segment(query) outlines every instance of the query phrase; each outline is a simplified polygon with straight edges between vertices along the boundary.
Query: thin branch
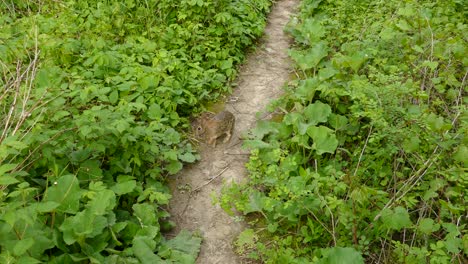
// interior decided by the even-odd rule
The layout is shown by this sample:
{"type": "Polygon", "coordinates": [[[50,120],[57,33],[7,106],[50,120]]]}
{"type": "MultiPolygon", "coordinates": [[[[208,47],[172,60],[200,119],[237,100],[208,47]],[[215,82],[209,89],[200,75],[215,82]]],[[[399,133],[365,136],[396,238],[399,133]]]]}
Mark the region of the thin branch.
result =
{"type": "Polygon", "coordinates": [[[229,165],[227,166],[219,173],[214,177],[212,178],[211,179],[200,186],[196,188],[190,192],[191,194],[200,190],[204,187],[209,184],[217,178],[221,176],[229,167],[229,165]]]}

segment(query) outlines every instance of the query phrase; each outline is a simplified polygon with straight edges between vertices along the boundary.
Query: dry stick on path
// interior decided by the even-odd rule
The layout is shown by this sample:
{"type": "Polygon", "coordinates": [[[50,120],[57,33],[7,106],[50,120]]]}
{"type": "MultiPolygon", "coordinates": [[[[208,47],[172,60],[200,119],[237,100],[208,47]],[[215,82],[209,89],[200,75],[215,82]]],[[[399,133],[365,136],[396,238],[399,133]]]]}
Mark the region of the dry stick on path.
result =
{"type": "Polygon", "coordinates": [[[229,165],[225,167],[222,171],[205,183],[191,191],[190,194],[194,194],[193,193],[198,191],[204,187],[209,184],[214,180],[222,175],[229,167],[229,165]]]}
{"type": "Polygon", "coordinates": [[[179,217],[184,215],[188,207],[190,199],[192,198],[193,193],[200,191],[202,188],[209,184],[216,179],[222,175],[229,167],[229,165],[228,165],[220,172],[215,176],[211,178],[211,179],[193,190],[192,189],[189,193],[189,196],[187,200],[186,204],[183,211],[182,212],[179,217]]]}

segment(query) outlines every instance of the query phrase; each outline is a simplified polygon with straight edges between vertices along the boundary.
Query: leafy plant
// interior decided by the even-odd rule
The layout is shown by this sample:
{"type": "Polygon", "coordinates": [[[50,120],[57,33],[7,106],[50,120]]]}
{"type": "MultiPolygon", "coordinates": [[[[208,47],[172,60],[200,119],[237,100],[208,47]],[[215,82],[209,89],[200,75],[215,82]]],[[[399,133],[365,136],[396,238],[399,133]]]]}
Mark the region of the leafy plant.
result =
{"type": "Polygon", "coordinates": [[[174,227],[165,208],[171,196],[165,183],[169,175],[177,173],[185,163],[195,162],[199,157],[185,135],[188,116],[197,111],[205,100],[213,100],[228,89],[229,81],[236,76],[236,64],[243,60],[243,51],[262,33],[270,1],[161,1],[5,1],[0,7],[0,84],[3,88],[0,94],[1,115],[0,156],[0,263],[72,263],[195,263],[202,239],[185,231],[168,241],[162,234],[174,227]]]}
{"type": "Polygon", "coordinates": [[[298,17],[292,19],[287,29],[295,38],[297,45],[290,53],[297,66],[298,79],[293,82],[284,96],[272,104],[270,110],[280,109],[285,113],[280,122],[262,122],[253,130],[245,145],[253,150],[247,167],[250,173],[250,182],[226,187],[220,200],[221,206],[230,212],[235,209],[243,213],[251,225],[249,243],[238,243],[239,251],[268,263],[339,263],[342,256],[348,261],[378,263],[463,263],[466,259],[466,211],[467,189],[466,166],[467,131],[465,98],[468,61],[464,55],[467,51],[464,17],[468,11],[460,1],[337,1],[304,0],[298,17]]]}

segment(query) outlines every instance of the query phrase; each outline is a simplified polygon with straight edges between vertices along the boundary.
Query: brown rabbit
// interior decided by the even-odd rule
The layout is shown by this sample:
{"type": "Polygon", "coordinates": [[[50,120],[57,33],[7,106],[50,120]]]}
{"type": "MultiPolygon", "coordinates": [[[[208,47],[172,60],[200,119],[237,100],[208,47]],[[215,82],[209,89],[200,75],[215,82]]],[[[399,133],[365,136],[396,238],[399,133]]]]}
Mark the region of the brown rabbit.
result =
{"type": "Polygon", "coordinates": [[[224,143],[228,142],[231,138],[234,125],[235,121],[235,117],[231,112],[227,111],[223,111],[217,114],[206,112],[202,113],[201,116],[191,123],[193,132],[197,138],[205,139],[206,143],[214,147],[216,146],[216,141],[220,136],[225,135],[223,142],[224,143]]]}

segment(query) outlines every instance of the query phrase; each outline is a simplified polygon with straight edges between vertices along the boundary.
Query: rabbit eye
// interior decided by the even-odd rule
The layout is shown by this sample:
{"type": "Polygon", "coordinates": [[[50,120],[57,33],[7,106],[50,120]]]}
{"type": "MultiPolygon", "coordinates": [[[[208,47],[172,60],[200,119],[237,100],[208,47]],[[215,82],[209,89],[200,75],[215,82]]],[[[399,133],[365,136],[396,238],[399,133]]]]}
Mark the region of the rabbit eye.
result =
{"type": "Polygon", "coordinates": [[[200,127],[198,127],[197,130],[200,131],[203,129],[200,127]]]}

